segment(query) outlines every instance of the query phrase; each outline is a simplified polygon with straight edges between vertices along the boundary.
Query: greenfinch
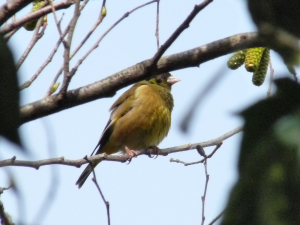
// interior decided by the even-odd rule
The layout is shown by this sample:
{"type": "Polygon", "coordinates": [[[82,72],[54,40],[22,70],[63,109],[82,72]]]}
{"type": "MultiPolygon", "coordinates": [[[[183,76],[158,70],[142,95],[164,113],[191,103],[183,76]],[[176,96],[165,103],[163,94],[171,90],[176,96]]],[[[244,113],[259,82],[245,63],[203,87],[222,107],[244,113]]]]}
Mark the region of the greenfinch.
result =
{"type": "MultiPolygon", "coordinates": [[[[91,155],[97,150],[95,154],[100,154],[104,153],[109,154],[113,154],[121,151],[128,154],[130,158],[131,158],[137,155],[136,150],[141,150],[150,147],[157,150],[157,146],[167,135],[169,131],[171,123],[171,114],[174,104],[171,92],[171,86],[180,80],[168,73],[163,73],[153,78],[139,82],[135,84],[117,99],[110,109],[111,113],[110,118],[105,128],[97,145],[91,155]]],[[[93,170],[101,160],[88,165],[80,176],[76,183],[80,189],[93,170]]]]}

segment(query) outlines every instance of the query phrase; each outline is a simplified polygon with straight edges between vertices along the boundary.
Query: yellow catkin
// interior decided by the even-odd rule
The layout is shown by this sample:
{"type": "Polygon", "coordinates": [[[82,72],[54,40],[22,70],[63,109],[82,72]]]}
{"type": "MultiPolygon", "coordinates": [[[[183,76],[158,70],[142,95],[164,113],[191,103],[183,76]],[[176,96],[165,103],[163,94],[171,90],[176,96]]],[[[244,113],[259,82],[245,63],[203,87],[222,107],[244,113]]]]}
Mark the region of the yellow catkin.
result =
{"type": "Polygon", "coordinates": [[[259,47],[257,48],[253,48],[247,49],[245,59],[245,67],[248,72],[255,72],[257,69],[260,63],[261,58],[265,48],[263,47],[259,47]]]}
{"type": "MultiPolygon", "coordinates": [[[[24,28],[29,31],[33,31],[35,28],[38,21],[39,20],[33,20],[28,22],[23,25],[24,28]]],[[[35,0],[37,1],[33,1],[33,7],[31,11],[32,12],[36,11],[37,10],[43,5],[44,1],[42,0],[35,0]]],[[[46,22],[47,22],[47,18],[45,15],[44,20],[46,22]]]]}
{"type": "Polygon", "coordinates": [[[267,72],[270,59],[270,50],[269,48],[265,48],[265,50],[263,52],[259,66],[255,72],[254,72],[252,77],[252,81],[254,85],[258,86],[262,85],[265,79],[267,72]]]}
{"type": "Polygon", "coordinates": [[[238,68],[242,65],[244,64],[245,58],[245,54],[246,50],[239,50],[241,51],[237,51],[233,56],[231,56],[227,63],[228,68],[232,69],[233,70],[237,69],[238,68]]]}

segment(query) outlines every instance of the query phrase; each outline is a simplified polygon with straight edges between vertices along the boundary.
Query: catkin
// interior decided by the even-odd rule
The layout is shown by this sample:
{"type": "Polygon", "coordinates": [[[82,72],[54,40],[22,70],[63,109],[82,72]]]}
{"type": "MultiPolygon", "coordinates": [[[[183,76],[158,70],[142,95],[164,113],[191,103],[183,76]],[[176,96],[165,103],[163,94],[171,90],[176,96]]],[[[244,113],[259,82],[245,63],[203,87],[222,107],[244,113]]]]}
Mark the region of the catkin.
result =
{"type": "Polygon", "coordinates": [[[245,58],[245,54],[246,50],[239,50],[241,51],[237,51],[233,56],[231,56],[227,63],[228,67],[229,68],[233,70],[237,69],[238,68],[242,65],[244,64],[245,58]]]}
{"type": "Polygon", "coordinates": [[[257,48],[253,48],[247,49],[245,59],[245,67],[248,72],[255,72],[259,66],[261,58],[265,48],[263,47],[259,47],[257,48]]]}
{"type": "Polygon", "coordinates": [[[263,52],[259,66],[255,72],[254,72],[252,77],[252,81],[254,85],[258,86],[262,85],[265,79],[267,72],[270,59],[270,50],[269,48],[265,48],[264,52],[263,52]]]}

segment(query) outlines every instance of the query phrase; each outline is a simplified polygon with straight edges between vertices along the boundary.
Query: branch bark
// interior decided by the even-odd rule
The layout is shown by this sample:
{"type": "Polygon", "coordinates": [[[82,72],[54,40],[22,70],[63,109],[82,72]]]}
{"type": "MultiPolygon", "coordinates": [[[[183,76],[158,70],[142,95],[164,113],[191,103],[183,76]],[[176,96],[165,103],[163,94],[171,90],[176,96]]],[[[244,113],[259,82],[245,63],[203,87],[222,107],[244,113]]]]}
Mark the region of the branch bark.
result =
{"type": "MultiPolygon", "coordinates": [[[[13,166],[17,166],[28,167],[38,169],[42,166],[58,164],[61,165],[66,165],[70,166],[79,167],[84,164],[98,160],[114,161],[119,162],[126,162],[129,158],[127,154],[121,155],[109,155],[105,154],[100,154],[89,157],[85,157],[81,159],[75,160],[66,159],[63,157],[53,158],[35,161],[16,160],[15,156],[10,159],[0,161],[0,167],[13,166]]],[[[203,148],[213,146],[219,146],[221,142],[238,133],[244,128],[238,127],[224,134],[217,138],[207,141],[198,143],[182,145],[183,146],[177,146],[160,150],[157,154],[159,155],[166,156],[169,154],[196,149],[200,146],[203,148]]],[[[152,153],[153,149],[152,148],[148,149],[145,149],[138,152],[137,156],[144,155],[148,155],[152,153]]]]}
{"type": "MultiPolygon", "coordinates": [[[[23,17],[13,22],[8,24],[0,29],[0,31],[3,35],[8,33],[14,29],[19,27],[32,20],[37,19],[52,12],[52,10],[51,6],[47,6],[43,8],[42,8],[23,17]]],[[[62,1],[55,4],[52,6],[54,7],[56,11],[70,7],[71,5],[75,3],[75,0],[65,0],[67,1],[62,1]]],[[[0,8],[0,12],[5,9],[0,8]]],[[[1,13],[0,15],[1,17],[1,13]]]]}
{"type": "MultiPolygon", "coordinates": [[[[62,99],[57,95],[53,95],[32,103],[28,104],[20,108],[20,115],[22,123],[24,123],[74,107],[100,98],[111,97],[115,95],[116,91],[138,81],[148,78],[145,72],[151,62],[151,58],[121,71],[95,83],[75,89],[71,90],[66,93],[66,98],[62,99]]],[[[151,75],[156,75],[162,73],[181,69],[191,67],[199,66],[200,64],[221,56],[228,54],[241,49],[268,45],[255,33],[244,33],[235,35],[189,50],[175,54],[163,57],[158,61],[157,66],[151,75]]]]}
{"type": "Polygon", "coordinates": [[[8,1],[0,7],[0,26],[4,24],[8,19],[14,15],[14,14],[22,9],[32,2],[32,0],[15,0],[13,1],[8,1]]]}

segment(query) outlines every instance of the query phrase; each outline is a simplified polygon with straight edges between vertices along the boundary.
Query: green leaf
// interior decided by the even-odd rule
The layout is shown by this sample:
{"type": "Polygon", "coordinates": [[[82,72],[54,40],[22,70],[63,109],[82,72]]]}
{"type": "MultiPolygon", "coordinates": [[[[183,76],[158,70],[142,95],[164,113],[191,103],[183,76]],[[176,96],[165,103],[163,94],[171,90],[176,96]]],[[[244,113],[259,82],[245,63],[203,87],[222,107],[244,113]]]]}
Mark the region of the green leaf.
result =
{"type": "Polygon", "coordinates": [[[300,224],[300,159],[299,155],[300,151],[300,85],[286,78],[275,81],[277,88],[276,94],[270,98],[261,101],[255,104],[241,113],[245,120],[244,133],[241,145],[238,170],[239,174],[238,180],[232,191],[226,211],[221,225],[294,225],[300,224]]]}

